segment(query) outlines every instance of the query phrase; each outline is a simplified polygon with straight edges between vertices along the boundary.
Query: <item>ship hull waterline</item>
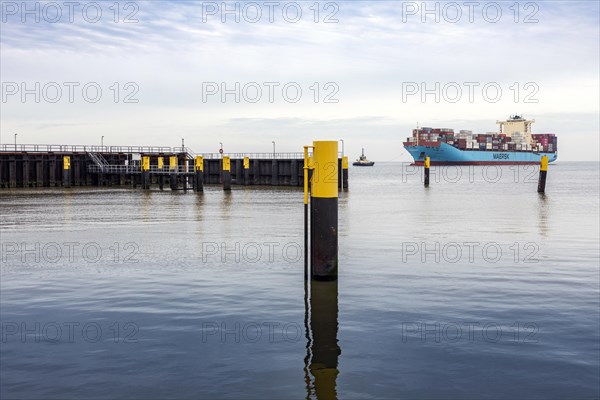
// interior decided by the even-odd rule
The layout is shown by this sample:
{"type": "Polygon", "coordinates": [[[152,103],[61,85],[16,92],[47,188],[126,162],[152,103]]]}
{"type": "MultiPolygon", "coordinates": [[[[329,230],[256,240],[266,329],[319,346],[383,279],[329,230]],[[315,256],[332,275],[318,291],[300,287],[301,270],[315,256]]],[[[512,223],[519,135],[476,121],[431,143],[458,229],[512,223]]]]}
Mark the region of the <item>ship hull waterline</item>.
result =
{"type": "Polygon", "coordinates": [[[557,160],[557,153],[545,152],[518,151],[496,150],[474,150],[468,149],[462,150],[442,142],[440,142],[433,146],[415,145],[404,145],[405,149],[410,153],[414,161],[413,165],[423,165],[426,156],[430,157],[431,165],[528,165],[539,164],[542,156],[547,155],[550,163],[557,160]]]}

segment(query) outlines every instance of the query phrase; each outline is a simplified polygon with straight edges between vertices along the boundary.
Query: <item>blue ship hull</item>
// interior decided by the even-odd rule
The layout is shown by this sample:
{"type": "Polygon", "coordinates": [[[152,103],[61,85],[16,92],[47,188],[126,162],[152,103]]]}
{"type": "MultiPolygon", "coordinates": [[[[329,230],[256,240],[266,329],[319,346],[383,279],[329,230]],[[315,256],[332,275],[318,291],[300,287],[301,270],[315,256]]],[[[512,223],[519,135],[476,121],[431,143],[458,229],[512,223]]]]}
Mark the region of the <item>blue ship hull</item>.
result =
{"type": "Polygon", "coordinates": [[[405,145],[405,149],[410,153],[417,165],[422,164],[426,156],[430,157],[431,165],[438,165],[451,164],[470,165],[519,164],[539,164],[542,156],[547,155],[550,163],[557,159],[557,153],[522,151],[474,150],[470,149],[462,150],[443,142],[438,142],[439,146],[405,145]]]}

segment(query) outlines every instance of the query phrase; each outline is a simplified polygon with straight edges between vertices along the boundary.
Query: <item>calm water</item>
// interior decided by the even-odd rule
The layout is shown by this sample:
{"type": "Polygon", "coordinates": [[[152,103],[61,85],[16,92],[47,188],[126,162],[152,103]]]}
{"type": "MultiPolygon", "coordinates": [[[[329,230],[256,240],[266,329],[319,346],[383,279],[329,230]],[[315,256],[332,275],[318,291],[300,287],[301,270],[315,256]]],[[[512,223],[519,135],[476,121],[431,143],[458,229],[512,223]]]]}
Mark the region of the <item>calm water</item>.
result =
{"type": "Polygon", "coordinates": [[[284,188],[235,188],[229,195],[212,186],[202,194],[103,188],[0,190],[2,258],[1,277],[1,398],[221,398],[236,399],[297,398],[447,398],[599,398],[599,163],[562,163],[551,166],[546,196],[537,195],[535,169],[503,168],[497,182],[497,168],[464,168],[458,179],[456,169],[435,170],[430,189],[423,188],[418,173],[400,164],[377,164],[372,168],[350,168],[350,190],[341,194],[339,205],[340,283],[313,287],[307,302],[312,314],[305,314],[302,252],[302,192],[284,188]]]}

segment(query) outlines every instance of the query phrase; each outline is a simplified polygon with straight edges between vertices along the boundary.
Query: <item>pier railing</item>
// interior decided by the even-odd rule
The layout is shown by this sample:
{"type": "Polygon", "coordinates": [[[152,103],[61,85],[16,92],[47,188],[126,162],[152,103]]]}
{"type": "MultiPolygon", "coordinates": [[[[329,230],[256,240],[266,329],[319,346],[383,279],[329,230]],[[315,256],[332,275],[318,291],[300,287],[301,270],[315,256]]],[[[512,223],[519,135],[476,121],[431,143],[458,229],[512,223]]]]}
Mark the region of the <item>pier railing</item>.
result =
{"type": "Polygon", "coordinates": [[[303,159],[303,152],[296,152],[274,153],[269,153],[210,153],[206,153],[198,154],[207,159],[218,159],[223,157],[221,156],[228,156],[232,159],[242,159],[245,157],[252,159],[303,159]]]}
{"type": "Polygon", "coordinates": [[[155,154],[185,154],[190,158],[200,155],[207,159],[219,159],[224,156],[228,156],[232,159],[242,159],[245,157],[252,159],[303,159],[303,152],[275,152],[253,153],[196,153],[188,147],[177,146],[175,147],[153,146],[109,146],[87,145],[34,144],[0,144],[0,152],[29,152],[33,153],[37,152],[58,153],[102,153],[107,154],[111,153],[118,154],[128,153],[155,154]]]}
{"type": "Polygon", "coordinates": [[[5,152],[84,152],[107,153],[184,153],[187,148],[177,147],[143,146],[108,146],[86,145],[69,145],[47,144],[1,144],[0,151],[5,152]]]}
{"type": "MultiPolygon", "coordinates": [[[[108,165],[104,166],[92,165],[88,165],[88,171],[94,173],[119,174],[134,174],[141,173],[141,165],[108,165]]],[[[177,174],[190,173],[190,174],[194,172],[194,166],[192,165],[185,166],[179,165],[173,168],[169,166],[164,166],[161,168],[155,165],[151,165],[149,171],[154,174],[162,174],[160,173],[168,174],[175,173],[177,174]]]]}

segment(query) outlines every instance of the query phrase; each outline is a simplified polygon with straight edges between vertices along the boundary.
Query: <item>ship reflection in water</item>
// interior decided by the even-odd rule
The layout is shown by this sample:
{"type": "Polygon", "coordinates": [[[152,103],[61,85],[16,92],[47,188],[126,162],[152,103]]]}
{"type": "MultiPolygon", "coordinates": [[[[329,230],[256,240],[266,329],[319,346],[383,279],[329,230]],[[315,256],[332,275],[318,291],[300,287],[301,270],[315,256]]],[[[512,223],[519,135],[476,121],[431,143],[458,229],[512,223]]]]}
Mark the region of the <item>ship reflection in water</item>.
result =
{"type": "Polygon", "coordinates": [[[338,374],[338,359],[341,353],[337,338],[338,328],[338,281],[328,282],[312,281],[309,286],[305,281],[305,328],[307,344],[304,366],[307,399],[315,398],[320,400],[337,399],[336,381],[338,374]],[[307,298],[310,290],[310,299],[307,298]]]}

